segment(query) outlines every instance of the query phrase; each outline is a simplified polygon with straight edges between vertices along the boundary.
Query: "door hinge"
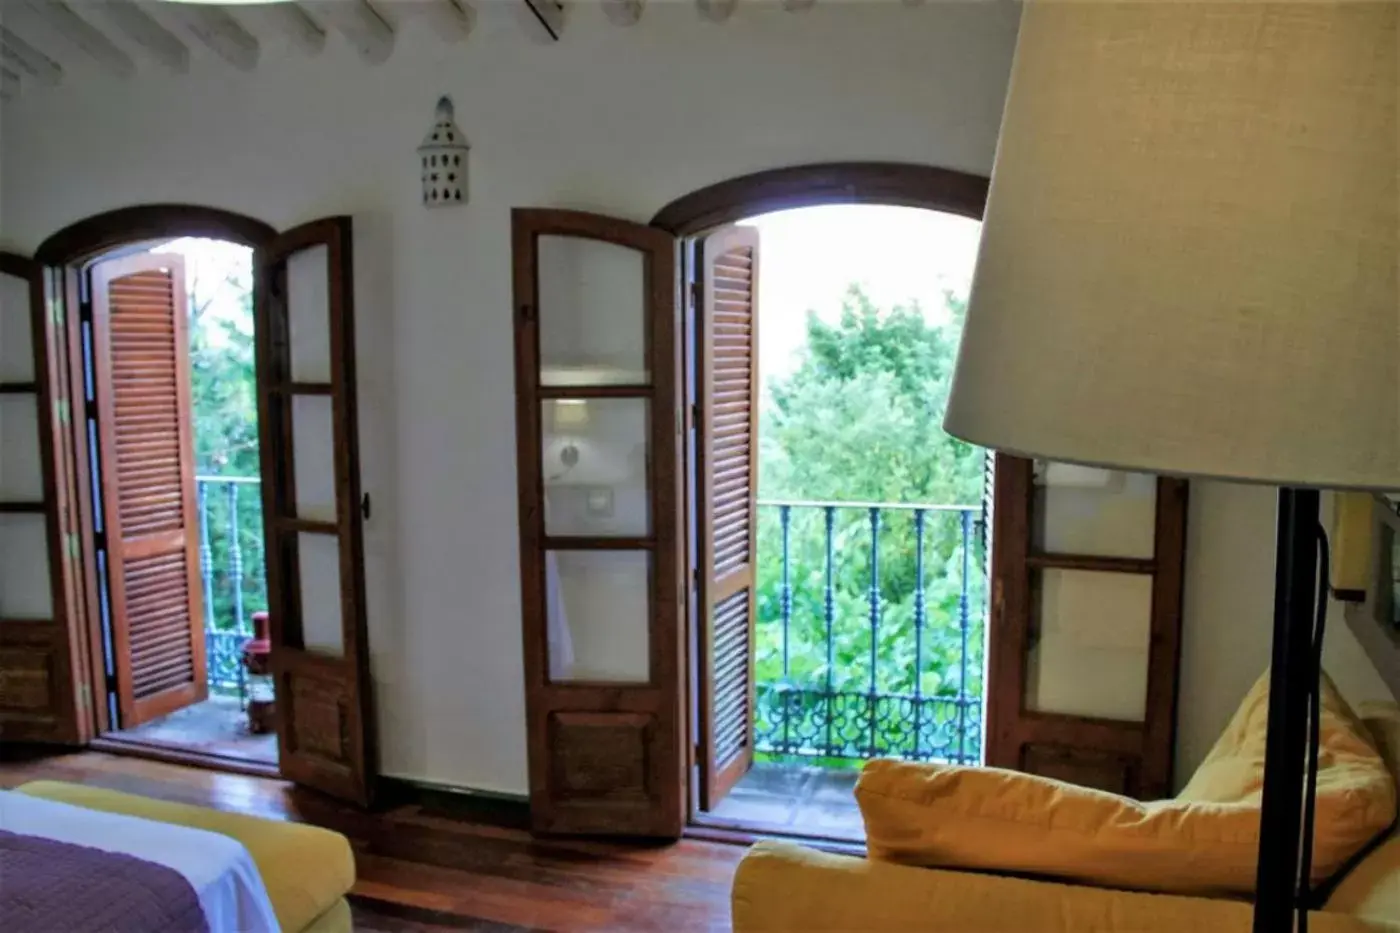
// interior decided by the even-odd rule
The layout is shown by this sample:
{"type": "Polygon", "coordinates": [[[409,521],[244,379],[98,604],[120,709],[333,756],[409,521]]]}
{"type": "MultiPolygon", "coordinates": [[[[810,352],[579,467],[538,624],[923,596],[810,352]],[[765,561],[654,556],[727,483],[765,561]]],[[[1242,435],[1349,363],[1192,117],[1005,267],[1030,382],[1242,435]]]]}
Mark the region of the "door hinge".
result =
{"type": "Polygon", "coordinates": [[[50,298],[50,315],[53,322],[56,326],[61,328],[64,324],[64,303],[59,297],[50,298]]]}
{"type": "Polygon", "coordinates": [[[697,280],[692,280],[689,284],[689,296],[692,309],[698,308],[701,300],[702,292],[702,288],[701,283],[697,280]]]}
{"type": "Polygon", "coordinates": [[[701,415],[699,403],[692,403],[690,408],[691,423],[693,427],[700,423],[701,415]]]}
{"type": "Polygon", "coordinates": [[[79,545],[78,534],[69,532],[65,534],[65,544],[67,553],[69,560],[77,562],[79,555],[79,545]]]}
{"type": "Polygon", "coordinates": [[[93,545],[96,550],[107,551],[107,535],[105,531],[103,532],[94,532],[93,539],[93,545]]]}
{"type": "Polygon", "coordinates": [[[70,406],[68,400],[64,398],[55,401],[56,414],[60,424],[67,426],[70,422],[70,406]]]}
{"type": "Polygon", "coordinates": [[[117,693],[117,679],[115,675],[110,673],[105,675],[105,688],[108,693],[117,693]]]}

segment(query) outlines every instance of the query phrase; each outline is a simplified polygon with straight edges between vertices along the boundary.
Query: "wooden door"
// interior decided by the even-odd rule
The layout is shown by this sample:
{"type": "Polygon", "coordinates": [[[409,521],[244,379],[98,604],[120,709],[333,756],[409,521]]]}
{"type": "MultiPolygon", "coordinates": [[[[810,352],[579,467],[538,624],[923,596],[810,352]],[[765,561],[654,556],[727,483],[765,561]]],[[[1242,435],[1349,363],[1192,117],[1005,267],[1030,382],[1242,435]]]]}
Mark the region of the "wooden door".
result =
{"type": "Polygon", "coordinates": [[[700,293],[698,302],[699,410],[697,441],[699,465],[698,591],[701,808],[714,808],[752,765],[754,758],[754,642],[756,611],[758,418],[758,317],[759,235],[753,227],[728,227],[709,236],[699,245],[700,293]]]}
{"type": "Polygon", "coordinates": [[[1187,483],[1181,480],[1090,469],[996,455],[992,595],[986,764],[1016,769],[1144,799],[1157,799],[1171,795],[1185,546],[1187,483]]]}
{"type": "Polygon", "coordinates": [[[98,527],[99,547],[105,549],[112,645],[121,728],[130,728],[208,698],[200,579],[188,335],[188,307],[183,260],[179,255],[143,253],[97,263],[90,272],[94,343],[93,359],[103,510],[98,527]]]}
{"type": "Polygon", "coordinates": [[[65,361],[60,352],[62,323],[46,304],[44,270],[35,262],[13,254],[0,252],[0,740],[80,744],[93,735],[91,692],[84,677],[86,655],[74,593],[76,537],[70,533],[72,490],[59,458],[71,423],[71,411],[64,388],[65,361]]]}
{"type": "Polygon", "coordinates": [[[289,779],[365,806],[371,802],[378,772],[365,609],[362,510],[358,452],[351,219],[336,216],[297,227],[258,249],[255,260],[258,388],[265,544],[281,775],[289,779]]]}
{"type": "Polygon", "coordinates": [[[680,575],[678,365],[674,240],[657,229],[588,213],[518,209],[513,215],[520,544],[532,826],[542,832],[678,837],[685,819],[681,611],[687,594],[680,575]]]}

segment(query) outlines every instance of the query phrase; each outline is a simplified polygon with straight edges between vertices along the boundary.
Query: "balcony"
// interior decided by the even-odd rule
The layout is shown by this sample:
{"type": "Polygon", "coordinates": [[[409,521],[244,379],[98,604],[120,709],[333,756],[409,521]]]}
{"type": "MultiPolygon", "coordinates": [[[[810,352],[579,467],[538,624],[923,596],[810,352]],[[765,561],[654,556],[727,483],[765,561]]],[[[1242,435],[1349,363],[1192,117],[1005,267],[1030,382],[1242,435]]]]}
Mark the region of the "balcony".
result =
{"type": "Polygon", "coordinates": [[[859,839],[861,826],[850,791],[861,763],[875,757],[976,764],[981,760],[987,565],[986,517],[980,507],[923,504],[762,501],[760,505],[755,704],[755,767],[710,815],[718,819],[755,828],[859,839]]]}
{"type": "Polygon", "coordinates": [[[209,699],[147,723],[115,732],[113,737],[140,745],[196,753],[213,758],[264,765],[275,764],[277,756],[276,734],[253,734],[248,730],[246,707],[254,688],[241,659],[243,647],[253,635],[252,615],[267,608],[260,487],[257,477],[196,476],[201,587],[209,699]]]}
{"type": "Polygon", "coordinates": [[[257,477],[229,477],[197,476],[200,558],[208,684],[211,697],[235,698],[242,703],[248,698],[249,682],[242,661],[242,647],[253,636],[252,613],[266,611],[267,605],[260,482],[257,477]]]}

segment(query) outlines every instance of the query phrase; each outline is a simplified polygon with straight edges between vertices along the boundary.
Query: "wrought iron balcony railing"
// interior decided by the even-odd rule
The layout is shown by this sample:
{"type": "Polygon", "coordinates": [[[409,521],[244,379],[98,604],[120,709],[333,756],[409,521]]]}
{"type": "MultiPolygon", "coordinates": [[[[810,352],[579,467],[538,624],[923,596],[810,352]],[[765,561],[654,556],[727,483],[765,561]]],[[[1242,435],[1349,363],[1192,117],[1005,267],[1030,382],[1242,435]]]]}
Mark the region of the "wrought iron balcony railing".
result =
{"type": "Polygon", "coordinates": [[[756,692],[756,750],[771,755],[849,761],[880,757],[980,763],[982,746],[983,670],[986,594],[986,520],[979,507],[916,504],[764,501],[760,504],[756,692]]]}
{"type": "Polygon", "coordinates": [[[247,682],[241,654],[244,643],[253,636],[252,613],[267,609],[260,485],[258,477],[222,477],[201,475],[196,477],[199,521],[200,562],[206,647],[207,680],[211,694],[247,698],[247,682]]]}

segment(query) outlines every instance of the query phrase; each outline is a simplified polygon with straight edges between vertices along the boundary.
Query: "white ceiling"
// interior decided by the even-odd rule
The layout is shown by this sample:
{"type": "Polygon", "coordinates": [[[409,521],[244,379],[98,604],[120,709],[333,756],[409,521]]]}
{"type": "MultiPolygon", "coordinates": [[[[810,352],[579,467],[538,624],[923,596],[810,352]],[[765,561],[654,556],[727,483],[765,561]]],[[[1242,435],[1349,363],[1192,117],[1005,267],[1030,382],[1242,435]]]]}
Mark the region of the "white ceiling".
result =
{"type": "MultiPolygon", "coordinates": [[[[522,30],[541,43],[556,41],[566,29],[572,6],[599,5],[610,23],[622,28],[633,24],[645,15],[646,0],[495,0],[305,0],[271,3],[184,3],[167,0],[0,0],[0,98],[13,98],[31,84],[59,85],[76,80],[119,79],[151,69],[177,75],[188,72],[192,58],[211,56],[239,72],[255,70],[266,45],[284,44],[300,55],[319,55],[329,35],[343,36],[365,61],[377,65],[393,54],[396,35],[409,18],[416,18],[444,42],[463,42],[472,32],[479,6],[508,7],[522,30]]],[[[795,15],[810,8],[816,0],[654,0],[694,3],[698,18],[721,23],[731,15],[737,2],[777,2],[795,15]]],[[[902,0],[910,6],[921,0],[902,0]]]]}

